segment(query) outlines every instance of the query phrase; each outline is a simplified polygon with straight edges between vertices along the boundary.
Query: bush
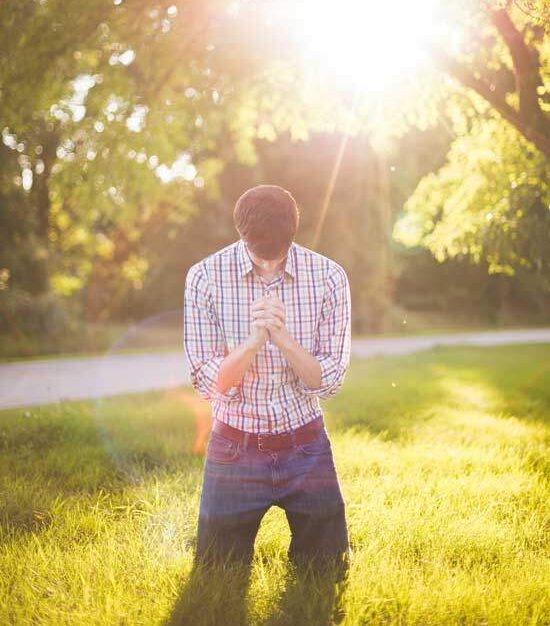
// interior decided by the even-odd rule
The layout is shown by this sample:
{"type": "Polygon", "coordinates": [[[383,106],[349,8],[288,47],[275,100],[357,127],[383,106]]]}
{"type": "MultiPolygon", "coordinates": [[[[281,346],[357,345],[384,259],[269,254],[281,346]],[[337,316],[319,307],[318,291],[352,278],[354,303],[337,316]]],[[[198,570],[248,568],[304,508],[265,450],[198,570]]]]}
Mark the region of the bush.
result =
{"type": "Polygon", "coordinates": [[[49,292],[39,295],[32,295],[27,292],[16,289],[10,289],[0,293],[0,332],[5,333],[20,332],[27,335],[35,335],[39,334],[58,335],[65,333],[71,325],[71,317],[67,309],[67,305],[54,292],[49,292]]]}
{"type": "Polygon", "coordinates": [[[68,340],[79,332],[77,317],[71,310],[69,303],[53,292],[48,292],[38,295],[34,295],[19,289],[0,290],[0,335],[2,335],[2,356],[26,356],[46,352],[55,352],[62,351],[68,340]]]}

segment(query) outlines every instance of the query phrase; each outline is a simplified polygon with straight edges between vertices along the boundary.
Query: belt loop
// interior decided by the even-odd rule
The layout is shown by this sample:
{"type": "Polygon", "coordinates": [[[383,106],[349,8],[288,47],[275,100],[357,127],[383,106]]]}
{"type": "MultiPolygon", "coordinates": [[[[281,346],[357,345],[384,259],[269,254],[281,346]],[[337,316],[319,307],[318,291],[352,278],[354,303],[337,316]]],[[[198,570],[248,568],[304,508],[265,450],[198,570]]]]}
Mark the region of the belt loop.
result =
{"type": "Polygon", "coordinates": [[[296,430],[292,429],[290,431],[292,442],[292,446],[295,447],[296,447],[296,438],[295,431],[296,430]]]}
{"type": "Polygon", "coordinates": [[[247,431],[245,431],[244,436],[243,446],[246,451],[248,448],[248,443],[250,435],[251,434],[247,431]]]}

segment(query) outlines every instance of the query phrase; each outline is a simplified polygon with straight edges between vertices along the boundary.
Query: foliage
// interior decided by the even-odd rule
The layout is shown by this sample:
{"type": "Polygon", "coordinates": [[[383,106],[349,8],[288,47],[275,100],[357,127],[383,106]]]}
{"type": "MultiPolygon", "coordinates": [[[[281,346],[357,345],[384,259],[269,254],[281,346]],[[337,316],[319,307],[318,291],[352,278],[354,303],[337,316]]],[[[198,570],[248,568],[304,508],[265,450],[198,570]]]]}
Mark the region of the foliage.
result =
{"type": "MultiPolygon", "coordinates": [[[[33,218],[20,237],[34,241],[48,280],[40,288],[47,289],[47,283],[66,296],[87,286],[96,267],[109,264],[116,274],[115,262],[124,270],[117,276],[123,293],[133,287],[139,289],[148,264],[141,241],[143,232],[161,218],[177,225],[192,211],[192,197],[208,183],[208,193],[215,193],[216,160],[211,153],[215,134],[216,104],[212,98],[211,79],[202,62],[207,53],[196,39],[203,26],[200,6],[178,8],[171,4],[113,3],[100,0],[89,2],[5,2],[0,9],[2,24],[0,82],[3,97],[0,106],[3,121],[2,172],[10,196],[1,197],[0,224],[8,240],[25,224],[9,214],[21,214],[26,203],[33,218]],[[210,109],[213,113],[206,141],[200,141],[210,109]],[[178,62],[178,55],[184,48],[187,55],[178,62]],[[169,80],[177,67],[177,80],[169,80]]],[[[32,281],[20,272],[10,259],[1,255],[0,266],[10,268],[11,283],[32,291],[32,281]]],[[[25,257],[25,247],[20,247],[18,256],[25,257]]],[[[205,8],[205,17],[217,4],[205,8]]]]}
{"type": "Polygon", "coordinates": [[[437,172],[425,176],[405,204],[406,215],[395,225],[395,237],[407,245],[426,245],[440,262],[448,258],[469,257],[476,263],[486,262],[489,272],[512,274],[519,268],[531,270],[550,278],[550,251],[547,244],[550,239],[550,166],[548,161],[510,125],[487,112],[470,120],[468,133],[457,137],[450,148],[446,164],[437,172]]]}
{"type": "MultiPolygon", "coordinates": [[[[492,271],[510,272],[517,267],[545,272],[547,258],[542,250],[546,219],[541,207],[548,189],[538,182],[548,173],[534,147],[545,124],[548,54],[540,23],[541,4],[532,18],[510,3],[481,5],[475,1],[441,3],[455,36],[439,42],[433,56],[448,77],[428,68],[414,77],[404,75],[387,91],[374,96],[301,57],[301,40],[282,22],[269,23],[264,13],[268,3],[209,0],[199,2],[79,0],[7,0],[0,5],[0,117],[2,121],[0,159],[0,289],[57,294],[80,305],[90,319],[124,318],[141,303],[144,310],[160,306],[152,294],[164,269],[177,261],[177,243],[185,260],[199,251],[199,242],[211,242],[210,232],[198,232],[193,240],[186,239],[186,221],[208,210],[212,215],[201,223],[225,241],[233,234],[226,220],[228,208],[247,184],[284,179],[284,173],[295,167],[290,144],[315,144],[315,138],[332,137],[326,159],[315,173],[305,161],[301,180],[294,177],[293,192],[309,200],[308,228],[321,230],[320,248],[350,262],[361,316],[367,311],[379,328],[393,296],[394,269],[389,238],[390,226],[404,188],[413,189],[427,162],[438,168],[442,141],[436,144],[435,159],[427,156],[423,146],[406,143],[413,127],[447,134],[450,126],[458,141],[444,169],[424,182],[407,205],[411,216],[420,198],[432,200],[437,192],[452,194],[470,216],[422,233],[418,229],[436,209],[422,206],[415,221],[416,242],[430,247],[438,256],[464,254],[488,263],[492,271]],[[346,140],[353,161],[337,175],[340,188],[328,196],[328,217],[319,214],[340,142],[346,140]],[[263,160],[261,145],[266,142],[287,148],[286,168],[274,171],[263,160]],[[503,160],[495,170],[483,157],[490,142],[503,160]],[[465,92],[472,89],[503,117],[496,117],[465,92]],[[342,246],[329,240],[335,224],[346,222],[339,230],[342,246]],[[305,189],[316,178],[317,196],[305,189]],[[479,166],[484,175],[475,177],[470,168],[479,166]],[[487,222],[487,202],[496,204],[487,222]],[[409,144],[412,155],[396,153],[409,144]],[[472,151],[469,159],[460,156],[462,150],[472,151]],[[399,174],[388,174],[389,161],[399,174]],[[526,54],[533,62],[517,64],[526,54]],[[516,183],[513,195],[505,185],[516,183]]],[[[293,11],[281,11],[282,19],[291,19],[293,11]]]]}
{"type": "Polygon", "coordinates": [[[465,50],[464,61],[472,66],[473,74],[468,74],[464,67],[443,62],[443,66],[469,89],[465,92],[459,90],[450,96],[442,112],[455,134],[445,164],[436,172],[426,174],[405,204],[405,214],[396,224],[393,235],[406,245],[422,245],[431,250],[439,261],[449,258],[467,258],[477,264],[486,265],[489,272],[511,275],[517,273],[538,275],[541,289],[548,292],[550,284],[550,256],[548,245],[550,238],[550,166],[545,144],[549,135],[547,94],[550,89],[550,41],[544,36],[542,8],[532,3],[508,3],[477,9],[481,24],[467,21],[473,10],[468,4],[463,7],[469,34],[475,27],[477,35],[469,37],[470,48],[465,50]]]}

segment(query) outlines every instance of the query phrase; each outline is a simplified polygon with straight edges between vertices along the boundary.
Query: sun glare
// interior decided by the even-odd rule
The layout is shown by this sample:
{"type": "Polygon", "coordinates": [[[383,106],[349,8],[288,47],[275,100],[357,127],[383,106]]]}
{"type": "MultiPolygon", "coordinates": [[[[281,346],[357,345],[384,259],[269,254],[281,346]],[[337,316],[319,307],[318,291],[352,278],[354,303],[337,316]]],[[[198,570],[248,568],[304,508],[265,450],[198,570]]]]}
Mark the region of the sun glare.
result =
{"type": "Polygon", "coordinates": [[[336,2],[313,0],[295,0],[292,4],[276,3],[278,13],[284,12],[293,36],[300,42],[306,63],[320,64],[325,71],[356,85],[363,91],[382,91],[392,84],[412,75],[428,61],[425,45],[437,33],[436,0],[410,0],[376,1],[340,0],[336,2]]]}

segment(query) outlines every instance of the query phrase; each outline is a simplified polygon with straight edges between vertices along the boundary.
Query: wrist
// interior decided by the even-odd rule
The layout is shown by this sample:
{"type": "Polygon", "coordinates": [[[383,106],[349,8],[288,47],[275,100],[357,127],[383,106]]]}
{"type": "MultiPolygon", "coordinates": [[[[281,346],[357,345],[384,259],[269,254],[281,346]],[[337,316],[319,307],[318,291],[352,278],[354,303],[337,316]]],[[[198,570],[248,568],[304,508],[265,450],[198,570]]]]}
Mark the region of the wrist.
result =
{"type": "Polygon", "coordinates": [[[245,349],[253,352],[257,352],[262,346],[265,342],[265,340],[260,339],[250,336],[243,342],[245,349]]]}
{"type": "Polygon", "coordinates": [[[280,350],[284,351],[291,348],[294,342],[293,338],[285,327],[282,331],[278,337],[277,344],[280,350]]]}

